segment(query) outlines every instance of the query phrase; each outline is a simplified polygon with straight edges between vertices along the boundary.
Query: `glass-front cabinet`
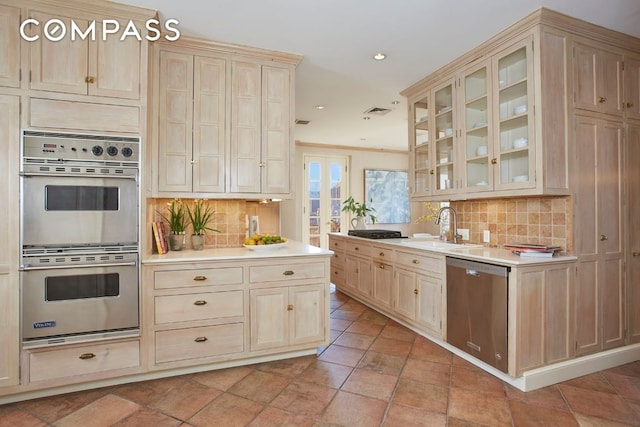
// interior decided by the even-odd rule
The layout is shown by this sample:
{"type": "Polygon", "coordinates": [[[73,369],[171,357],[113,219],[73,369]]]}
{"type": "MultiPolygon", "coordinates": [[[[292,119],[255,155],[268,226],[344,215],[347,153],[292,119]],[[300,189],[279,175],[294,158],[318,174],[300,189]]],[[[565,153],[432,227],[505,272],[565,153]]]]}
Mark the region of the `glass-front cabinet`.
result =
{"type": "Polygon", "coordinates": [[[413,154],[412,173],[412,194],[415,196],[427,196],[431,194],[430,134],[430,130],[429,126],[431,109],[430,92],[427,92],[411,105],[413,124],[413,131],[411,135],[411,150],[413,154]]]}
{"type": "Polygon", "coordinates": [[[435,88],[433,92],[434,100],[435,125],[434,166],[435,174],[434,193],[439,194],[444,194],[454,192],[456,185],[457,172],[455,167],[456,131],[454,117],[455,96],[454,81],[450,81],[435,88]]]}

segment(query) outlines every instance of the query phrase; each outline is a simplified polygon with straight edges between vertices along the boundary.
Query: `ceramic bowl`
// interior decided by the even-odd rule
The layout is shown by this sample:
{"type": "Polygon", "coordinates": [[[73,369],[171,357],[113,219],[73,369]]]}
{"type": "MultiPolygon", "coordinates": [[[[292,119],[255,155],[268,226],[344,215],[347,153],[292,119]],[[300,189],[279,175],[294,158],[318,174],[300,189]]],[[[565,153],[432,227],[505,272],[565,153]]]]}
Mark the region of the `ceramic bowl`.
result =
{"type": "Polygon", "coordinates": [[[476,154],[479,156],[487,155],[488,151],[488,147],[485,145],[481,146],[478,146],[476,150],[476,154]]]}
{"type": "Polygon", "coordinates": [[[522,106],[515,107],[513,111],[515,115],[519,114],[522,114],[526,112],[528,107],[526,106],[528,105],[520,105],[522,106]]]}
{"type": "Polygon", "coordinates": [[[448,128],[444,129],[444,135],[447,136],[451,136],[453,133],[453,129],[451,128],[448,128]]]}
{"type": "Polygon", "coordinates": [[[513,141],[513,148],[523,148],[527,146],[528,144],[528,139],[526,138],[519,138],[513,141]]]}

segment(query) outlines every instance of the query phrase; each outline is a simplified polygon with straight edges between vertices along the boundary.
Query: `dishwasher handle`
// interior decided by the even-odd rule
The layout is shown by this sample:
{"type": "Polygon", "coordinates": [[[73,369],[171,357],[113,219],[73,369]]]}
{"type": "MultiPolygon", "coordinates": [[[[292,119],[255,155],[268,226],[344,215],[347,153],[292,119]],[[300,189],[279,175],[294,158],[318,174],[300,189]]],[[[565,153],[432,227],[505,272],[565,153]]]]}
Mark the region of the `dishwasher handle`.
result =
{"type": "Polygon", "coordinates": [[[476,270],[472,269],[466,269],[466,273],[467,275],[479,277],[480,276],[480,272],[476,270]]]}
{"type": "Polygon", "coordinates": [[[446,263],[447,267],[456,267],[461,269],[466,272],[466,275],[476,277],[480,276],[480,273],[503,277],[508,277],[508,274],[511,268],[509,266],[505,266],[474,261],[470,260],[451,257],[446,257],[446,263]]]}

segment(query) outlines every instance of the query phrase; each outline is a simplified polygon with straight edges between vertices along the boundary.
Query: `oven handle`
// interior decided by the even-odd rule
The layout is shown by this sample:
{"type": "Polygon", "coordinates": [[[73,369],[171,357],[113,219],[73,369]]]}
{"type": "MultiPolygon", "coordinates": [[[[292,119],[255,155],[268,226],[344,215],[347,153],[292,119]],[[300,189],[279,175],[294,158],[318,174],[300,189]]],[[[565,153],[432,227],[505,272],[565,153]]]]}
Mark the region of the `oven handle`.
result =
{"type": "Polygon", "coordinates": [[[76,268],[108,267],[131,266],[136,266],[138,262],[134,261],[133,262],[117,263],[94,264],[66,265],[41,266],[33,267],[26,265],[21,266],[20,270],[24,271],[43,270],[63,269],[76,268]]]}
{"type": "Polygon", "coordinates": [[[108,178],[125,179],[129,179],[136,180],[138,176],[134,175],[128,175],[94,174],[86,175],[78,174],[58,173],[60,174],[47,173],[21,172],[20,172],[19,176],[26,177],[71,177],[75,178],[79,177],[84,178],[108,178]]]}

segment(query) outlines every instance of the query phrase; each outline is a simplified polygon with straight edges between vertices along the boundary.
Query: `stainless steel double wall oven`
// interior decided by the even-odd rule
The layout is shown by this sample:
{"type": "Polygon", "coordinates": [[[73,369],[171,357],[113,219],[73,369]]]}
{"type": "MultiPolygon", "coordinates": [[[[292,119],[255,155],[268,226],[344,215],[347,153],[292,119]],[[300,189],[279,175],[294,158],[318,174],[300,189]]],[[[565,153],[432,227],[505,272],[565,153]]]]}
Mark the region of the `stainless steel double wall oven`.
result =
{"type": "Polygon", "coordinates": [[[139,335],[139,176],[140,138],[25,131],[22,136],[21,195],[21,276],[22,338],[24,347],[139,335]]]}

